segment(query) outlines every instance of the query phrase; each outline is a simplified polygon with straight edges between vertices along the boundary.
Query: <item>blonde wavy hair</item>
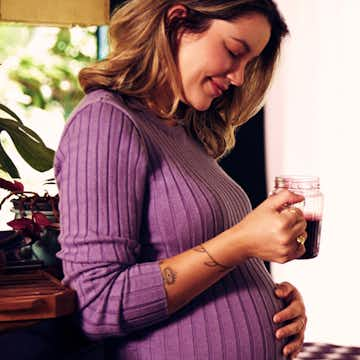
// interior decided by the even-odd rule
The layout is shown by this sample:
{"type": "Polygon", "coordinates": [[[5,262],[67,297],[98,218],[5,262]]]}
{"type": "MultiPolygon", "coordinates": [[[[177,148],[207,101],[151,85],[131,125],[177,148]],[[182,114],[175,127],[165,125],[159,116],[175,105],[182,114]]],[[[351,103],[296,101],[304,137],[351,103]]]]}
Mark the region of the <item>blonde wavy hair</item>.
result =
{"type": "Polygon", "coordinates": [[[79,76],[80,84],[86,93],[99,88],[104,88],[121,94],[125,99],[129,97],[135,98],[163,119],[182,119],[189,133],[203,145],[209,155],[216,159],[221,158],[235,146],[235,129],[255,114],[261,107],[272,77],[280,49],[281,40],[289,31],[273,0],[128,0],[112,14],[109,30],[110,53],[107,58],[81,70],[79,76]],[[271,35],[268,43],[260,56],[248,64],[245,71],[245,80],[242,86],[237,88],[232,86],[219,97],[215,99],[207,111],[199,111],[181,102],[182,86],[176,63],[177,45],[176,39],[179,29],[201,34],[209,28],[213,19],[218,19],[230,21],[253,12],[264,14],[271,26],[271,35]],[[169,21],[167,15],[169,8],[179,3],[187,8],[187,17],[174,17],[169,21]]]}

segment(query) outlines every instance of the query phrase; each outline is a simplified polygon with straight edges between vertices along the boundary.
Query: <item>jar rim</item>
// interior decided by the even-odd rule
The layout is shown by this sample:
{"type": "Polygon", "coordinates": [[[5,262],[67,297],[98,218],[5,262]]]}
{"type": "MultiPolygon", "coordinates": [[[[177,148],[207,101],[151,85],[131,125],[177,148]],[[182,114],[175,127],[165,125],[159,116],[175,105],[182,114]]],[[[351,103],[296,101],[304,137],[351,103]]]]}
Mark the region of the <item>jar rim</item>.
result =
{"type": "Polygon", "coordinates": [[[275,186],[278,187],[283,187],[287,188],[288,187],[295,186],[297,187],[301,185],[301,187],[312,187],[319,188],[320,184],[320,180],[318,176],[308,175],[281,175],[275,177],[275,186]]]}
{"type": "Polygon", "coordinates": [[[319,176],[309,175],[301,175],[293,174],[295,175],[289,174],[291,175],[280,175],[275,177],[275,180],[282,180],[294,182],[305,182],[309,181],[313,182],[317,181],[318,182],[320,181],[319,176]]]}

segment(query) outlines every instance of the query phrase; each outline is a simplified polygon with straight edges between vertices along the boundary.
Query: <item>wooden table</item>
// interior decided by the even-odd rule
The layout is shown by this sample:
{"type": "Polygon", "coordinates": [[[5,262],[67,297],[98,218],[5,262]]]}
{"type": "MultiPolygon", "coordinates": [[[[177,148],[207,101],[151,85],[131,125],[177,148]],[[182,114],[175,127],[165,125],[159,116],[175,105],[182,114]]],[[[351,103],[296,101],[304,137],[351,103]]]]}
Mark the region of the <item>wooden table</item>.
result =
{"type": "Polygon", "coordinates": [[[43,270],[29,270],[21,273],[0,273],[0,331],[31,325],[40,320],[58,317],[71,314],[75,311],[76,305],[76,297],[74,291],[66,287],[56,278],[48,272],[43,270]]]}

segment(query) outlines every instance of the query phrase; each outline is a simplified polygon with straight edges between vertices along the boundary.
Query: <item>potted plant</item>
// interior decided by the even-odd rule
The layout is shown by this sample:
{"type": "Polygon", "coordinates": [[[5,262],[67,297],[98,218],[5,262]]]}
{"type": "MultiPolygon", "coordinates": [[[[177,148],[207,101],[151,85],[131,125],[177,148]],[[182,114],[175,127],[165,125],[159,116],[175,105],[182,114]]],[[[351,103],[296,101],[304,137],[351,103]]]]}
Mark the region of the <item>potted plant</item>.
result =
{"type": "MultiPolygon", "coordinates": [[[[11,201],[14,219],[7,223],[13,230],[0,231],[0,264],[6,262],[7,266],[27,266],[51,266],[58,265],[55,254],[59,247],[57,241],[59,230],[58,203],[58,195],[51,196],[46,191],[42,194],[31,191],[25,191],[23,184],[19,181],[10,181],[0,177],[0,187],[10,192],[0,201],[0,211],[5,201],[11,201]]],[[[0,131],[7,131],[22,158],[33,168],[42,172],[51,169],[53,165],[54,151],[48,148],[36,133],[24,125],[20,118],[10,109],[1,103],[0,110],[6,115],[0,117],[0,131]]],[[[0,170],[8,174],[13,180],[20,178],[17,168],[4,149],[0,140],[0,170]]]]}
{"type": "Polygon", "coordinates": [[[5,189],[9,191],[8,195],[3,198],[0,203],[0,211],[5,201],[11,201],[14,214],[14,219],[6,223],[14,230],[4,231],[0,232],[0,250],[2,250],[0,257],[3,263],[9,267],[44,267],[42,266],[51,267],[58,266],[59,262],[55,255],[60,248],[57,239],[59,234],[58,195],[52,196],[46,191],[41,195],[36,192],[30,191],[25,191],[23,184],[17,181],[13,182],[0,178],[0,188],[5,189]]]}

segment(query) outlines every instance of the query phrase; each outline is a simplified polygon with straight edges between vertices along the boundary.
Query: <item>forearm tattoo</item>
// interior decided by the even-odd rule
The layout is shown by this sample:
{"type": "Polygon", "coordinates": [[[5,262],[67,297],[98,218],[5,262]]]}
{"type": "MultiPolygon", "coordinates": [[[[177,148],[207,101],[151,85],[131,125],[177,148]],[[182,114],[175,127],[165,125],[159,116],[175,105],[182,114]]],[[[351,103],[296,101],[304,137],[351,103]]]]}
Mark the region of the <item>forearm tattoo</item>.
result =
{"type": "Polygon", "coordinates": [[[171,285],[175,283],[177,275],[177,273],[170,267],[165,267],[162,272],[163,279],[164,281],[167,285],[171,285]]]}
{"type": "Polygon", "coordinates": [[[203,263],[207,266],[212,267],[221,267],[220,272],[224,272],[229,270],[233,268],[232,267],[226,266],[216,261],[211,255],[205,248],[201,243],[200,245],[192,249],[195,251],[201,253],[205,253],[210,259],[210,261],[206,261],[203,263]]]}

